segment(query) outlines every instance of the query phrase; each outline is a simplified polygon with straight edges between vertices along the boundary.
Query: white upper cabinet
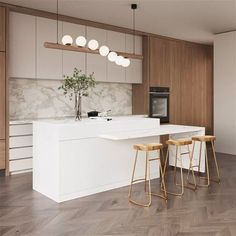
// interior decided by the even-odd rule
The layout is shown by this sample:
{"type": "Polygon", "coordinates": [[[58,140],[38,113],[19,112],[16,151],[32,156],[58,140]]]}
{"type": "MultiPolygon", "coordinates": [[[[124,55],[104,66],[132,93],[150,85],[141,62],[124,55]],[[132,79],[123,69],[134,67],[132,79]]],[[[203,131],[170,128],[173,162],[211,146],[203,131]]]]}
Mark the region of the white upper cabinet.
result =
{"type": "Polygon", "coordinates": [[[35,78],[36,74],[36,49],[35,51],[36,45],[36,17],[18,13],[12,12],[10,13],[9,24],[9,76],[19,78],[35,78]]]}
{"type": "MultiPolygon", "coordinates": [[[[75,52],[63,50],[63,75],[72,75],[75,67],[80,70],[83,72],[81,73],[85,73],[85,66],[86,54],[84,53],[75,52]]],[[[73,45],[76,46],[76,38],[79,36],[85,36],[85,26],[80,25],[76,24],[69,23],[67,22],[63,22],[62,29],[63,34],[61,35],[70,35],[73,39],[73,45]]]]}
{"type": "MultiPolygon", "coordinates": [[[[92,74],[90,73],[94,72],[94,77],[96,81],[107,82],[107,57],[104,57],[99,54],[100,55],[93,54],[89,54],[88,52],[87,57],[87,74],[92,74]]],[[[99,45],[99,47],[103,45],[107,45],[107,31],[105,30],[91,27],[87,27],[87,39],[88,41],[94,39],[98,41],[99,45]]]]}
{"type": "MultiPolygon", "coordinates": [[[[36,55],[37,55],[36,64],[36,77],[39,79],[61,79],[62,77],[62,50],[50,49],[44,47],[44,42],[57,42],[57,22],[54,20],[38,17],[37,18],[37,33],[36,31],[37,36],[36,55]]],[[[58,36],[59,42],[61,42],[62,23],[60,21],[59,23],[58,36]]]]}
{"type": "Polygon", "coordinates": [[[135,39],[133,35],[127,34],[125,36],[125,51],[128,53],[133,53],[142,55],[142,37],[140,36],[135,36],[135,39]],[[135,47],[134,46],[135,43],[135,47]],[[134,51],[135,48],[135,52],[134,51]]]}
{"type": "MultiPolygon", "coordinates": [[[[75,67],[90,75],[93,71],[95,79],[100,82],[127,83],[142,83],[142,60],[131,60],[130,66],[126,68],[119,66],[114,62],[110,62],[107,58],[100,55],[94,54],[53,49],[45,48],[44,45],[45,42],[55,42],[61,43],[62,36],[68,34],[72,36],[73,40],[73,45],[76,46],[75,42],[77,37],[81,35],[86,37],[87,42],[92,39],[98,40],[99,46],[107,45],[111,51],[133,53],[133,37],[132,35],[91,27],[87,27],[87,35],[86,32],[86,27],[81,25],[59,21],[57,31],[57,21],[55,20],[18,13],[11,12],[9,22],[9,76],[17,78],[57,79],[62,79],[64,75],[72,75],[75,67]]],[[[142,54],[142,36],[135,36],[135,54],[142,54]]]]}
{"type": "MultiPolygon", "coordinates": [[[[114,82],[125,83],[125,69],[123,66],[119,66],[114,62],[112,62],[108,61],[107,72],[107,81],[110,82],[114,82]]],[[[108,30],[107,36],[108,48],[109,46],[110,50],[125,52],[125,34],[117,32],[109,31],[108,30]]]]}
{"type": "Polygon", "coordinates": [[[125,75],[126,83],[139,84],[143,83],[142,82],[142,60],[132,59],[131,58],[131,62],[129,67],[125,68],[125,75]]]}
{"type": "MultiPolygon", "coordinates": [[[[125,69],[126,81],[128,83],[142,83],[142,60],[132,59],[131,60],[130,66],[125,69]]],[[[129,53],[133,53],[142,55],[142,37],[140,36],[135,36],[135,40],[134,41],[134,36],[129,34],[126,34],[126,47],[125,51],[129,53]],[[135,48],[134,46],[135,44],[135,48]]]]}

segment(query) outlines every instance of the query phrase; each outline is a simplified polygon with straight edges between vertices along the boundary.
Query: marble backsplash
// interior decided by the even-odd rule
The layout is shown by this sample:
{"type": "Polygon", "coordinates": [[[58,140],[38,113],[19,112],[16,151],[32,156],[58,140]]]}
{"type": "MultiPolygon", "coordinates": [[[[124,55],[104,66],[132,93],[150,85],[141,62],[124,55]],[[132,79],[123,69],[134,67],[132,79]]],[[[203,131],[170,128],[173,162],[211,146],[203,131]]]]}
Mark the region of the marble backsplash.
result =
{"type": "MultiPolygon", "coordinates": [[[[74,116],[74,101],[70,101],[69,98],[64,96],[62,91],[57,89],[61,85],[61,81],[57,80],[44,80],[15,78],[11,78],[9,82],[10,100],[10,120],[29,119],[50,118],[74,116]]],[[[132,84],[104,83],[98,83],[94,89],[90,93],[89,97],[83,97],[82,104],[82,111],[83,115],[86,115],[88,111],[94,110],[101,111],[105,111],[111,109],[111,115],[130,115],[132,112],[132,84]]]]}

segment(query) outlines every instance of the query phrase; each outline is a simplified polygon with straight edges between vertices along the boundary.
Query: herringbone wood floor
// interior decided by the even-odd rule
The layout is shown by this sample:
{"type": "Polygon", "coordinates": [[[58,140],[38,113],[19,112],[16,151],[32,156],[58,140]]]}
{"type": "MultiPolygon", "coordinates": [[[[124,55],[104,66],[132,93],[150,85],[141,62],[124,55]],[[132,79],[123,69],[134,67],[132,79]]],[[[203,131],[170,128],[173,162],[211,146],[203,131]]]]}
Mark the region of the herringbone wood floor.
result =
{"type": "MultiPolygon", "coordinates": [[[[55,203],[42,195],[32,190],[31,174],[24,174],[7,178],[0,176],[0,234],[5,236],[14,235],[18,236],[25,235],[48,236],[87,236],[91,235],[122,236],[169,236],[173,235],[184,236],[232,236],[236,235],[236,156],[217,154],[221,169],[222,181],[220,185],[213,183],[209,189],[200,189],[196,192],[186,189],[185,194],[182,198],[170,196],[167,207],[162,199],[157,198],[153,198],[153,202],[150,208],[142,208],[130,204],[127,200],[128,187],[126,187],[59,204],[55,203]]],[[[135,188],[135,195],[139,197],[143,188],[143,184],[138,184],[135,188]]],[[[172,178],[168,178],[168,186],[171,187],[172,178]]],[[[153,185],[159,181],[153,180],[153,185]]],[[[170,170],[167,175],[172,175],[170,170]]]]}

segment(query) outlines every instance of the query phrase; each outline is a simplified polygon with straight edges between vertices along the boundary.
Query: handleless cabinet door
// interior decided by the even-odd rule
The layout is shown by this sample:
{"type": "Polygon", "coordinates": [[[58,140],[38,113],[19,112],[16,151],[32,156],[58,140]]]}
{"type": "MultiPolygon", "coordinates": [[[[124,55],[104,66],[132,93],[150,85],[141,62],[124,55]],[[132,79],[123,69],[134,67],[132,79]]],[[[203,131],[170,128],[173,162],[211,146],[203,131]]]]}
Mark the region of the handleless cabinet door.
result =
{"type": "MultiPolygon", "coordinates": [[[[102,81],[106,82],[107,80],[107,75],[106,71],[107,65],[107,57],[104,57],[99,54],[100,55],[92,54],[87,54],[87,73],[90,74],[94,72],[94,77],[96,80],[97,81],[102,81]]],[[[87,30],[87,35],[88,41],[94,39],[98,41],[99,45],[99,47],[103,45],[107,45],[107,32],[106,30],[90,27],[88,27],[87,30]]]]}
{"type": "MultiPolygon", "coordinates": [[[[128,83],[132,83],[141,84],[142,82],[142,60],[132,59],[131,60],[130,66],[129,66],[125,68],[126,82],[128,83]]],[[[134,36],[129,34],[126,34],[125,47],[126,47],[125,51],[129,53],[133,53],[142,55],[142,37],[140,36],[135,36],[135,40],[134,41],[134,36]],[[134,46],[135,44],[135,48],[134,46]]]]}
{"type": "MultiPolygon", "coordinates": [[[[38,79],[62,79],[62,50],[49,49],[44,47],[44,42],[52,42],[56,43],[57,41],[57,22],[58,21],[49,19],[38,17],[37,18],[36,30],[37,38],[37,49],[36,53],[37,57],[36,62],[36,74],[38,79]]],[[[58,41],[61,42],[61,32],[62,24],[63,23],[59,22],[59,26],[58,41]]]]}
{"type": "MultiPolygon", "coordinates": [[[[84,53],[69,51],[64,50],[63,53],[63,75],[72,75],[75,67],[85,73],[85,62],[86,54],[84,53]]],[[[76,46],[76,38],[79,36],[85,36],[85,26],[75,24],[66,22],[63,22],[62,29],[63,35],[70,35],[73,39],[73,45],[76,46]]]]}
{"type": "Polygon", "coordinates": [[[6,34],[5,35],[6,29],[6,20],[5,22],[6,17],[5,8],[1,7],[0,8],[0,51],[5,51],[6,49],[5,36],[6,34]]]}
{"type": "Polygon", "coordinates": [[[125,68],[125,74],[126,82],[128,83],[137,84],[141,84],[142,82],[142,60],[132,59],[130,59],[131,62],[129,66],[125,68]]]}
{"type": "Polygon", "coordinates": [[[5,77],[5,54],[4,52],[0,52],[0,139],[5,139],[5,114],[6,116],[5,109],[6,111],[5,102],[6,104],[5,95],[5,84],[6,86],[5,77]]]}
{"type": "Polygon", "coordinates": [[[19,78],[36,78],[36,17],[28,15],[12,12],[10,12],[9,29],[9,49],[10,53],[9,60],[10,58],[9,67],[9,76],[19,78]]]}
{"type": "MultiPolygon", "coordinates": [[[[112,62],[108,61],[107,65],[107,77],[108,75],[107,81],[110,82],[116,82],[125,83],[125,70],[123,66],[119,66],[114,62],[112,62]]],[[[110,49],[111,50],[124,52],[125,50],[125,34],[111,31],[108,31],[107,35],[108,41],[108,46],[110,49]]]]}
{"type": "Polygon", "coordinates": [[[135,36],[135,39],[133,35],[127,34],[125,36],[125,52],[129,53],[133,53],[137,54],[142,55],[142,36],[135,36]],[[135,48],[134,46],[135,44],[135,48]]]}

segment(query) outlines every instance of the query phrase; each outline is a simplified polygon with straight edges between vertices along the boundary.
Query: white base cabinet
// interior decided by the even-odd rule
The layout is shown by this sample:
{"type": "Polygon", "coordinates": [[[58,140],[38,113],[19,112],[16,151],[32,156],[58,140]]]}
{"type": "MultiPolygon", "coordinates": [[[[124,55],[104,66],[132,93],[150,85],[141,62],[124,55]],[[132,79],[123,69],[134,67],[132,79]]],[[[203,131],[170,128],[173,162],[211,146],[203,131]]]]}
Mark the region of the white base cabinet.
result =
{"type": "MultiPolygon", "coordinates": [[[[190,138],[194,135],[205,135],[205,129],[200,127],[191,127],[174,125],[161,128],[160,126],[159,119],[130,117],[116,117],[112,121],[84,119],[80,122],[76,122],[72,120],[56,121],[36,121],[33,125],[33,189],[50,198],[57,202],[61,202],[116,188],[129,185],[133,167],[135,152],[133,145],[139,143],[158,143],[160,140],[160,135],[170,134],[171,138],[181,138],[186,137],[190,138]]],[[[144,178],[145,158],[145,152],[139,152],[140,158],[137,163],[136,178],[144,178]]],[[[151,178],[155,178],[159,177],[159,165],[155,162],[151,166],[151,178]]],[[[183,158],[183,167],[188,169],[189,165],[189,158],[186,154],[182,156],[183,158]]],[[[198,164],[199,152],[199,143],[194,153],[194,164],[198,164]]],[[[175,155],[175,151],[171,148],[170,155],[170,165],[173,165],[175,155]]],[[[150,157],[153,158],[159,155],[156,151],[150,152],[150,157]]],[[[204,160],[204,155],[202,161],[201,170],[203,173],[205,169],[204,160]]]]}
{"type": "Polygon", "coordinates": [[[14,122],[10,122],[9,133],[10,137],[9,144],[9,170],[11,175],[16,174],[28,172],[32,172],[32,159],[33,155],[32,144],[33,140],[32,135],[32,123],[14,122]]]}

